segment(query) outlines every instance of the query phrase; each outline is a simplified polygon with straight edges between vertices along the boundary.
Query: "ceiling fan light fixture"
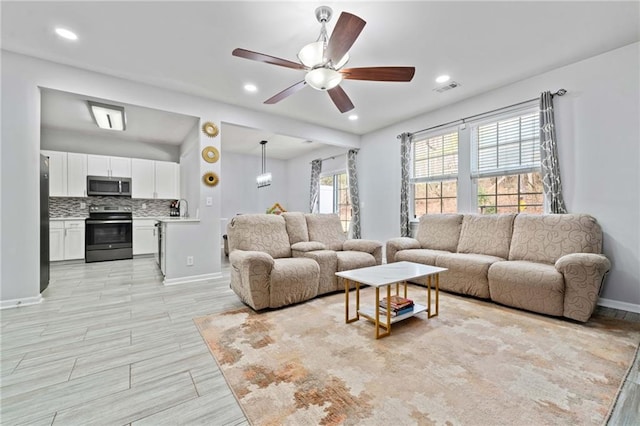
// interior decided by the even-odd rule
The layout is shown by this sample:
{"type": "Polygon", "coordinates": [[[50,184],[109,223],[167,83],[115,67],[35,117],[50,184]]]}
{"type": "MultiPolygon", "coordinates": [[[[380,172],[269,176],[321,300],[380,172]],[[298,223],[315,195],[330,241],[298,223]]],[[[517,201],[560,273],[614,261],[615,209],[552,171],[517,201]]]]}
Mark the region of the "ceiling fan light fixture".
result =
{"type": "Polygon", "coordinates": [[[330,68],[317,68],[308,72],[305,76],[305,81],[314,89],[322,91],[326,91],[335,88],[342,80],[342,74],[330,68]]]}
{"type": "Polygon", "coordinates": [[[317,41],[306,45],[300,50],[297,56],[301,63],[307,67],[312,68],[321,65],[325,62],[324,55],[325,46],[323,41],[317,41]]]}

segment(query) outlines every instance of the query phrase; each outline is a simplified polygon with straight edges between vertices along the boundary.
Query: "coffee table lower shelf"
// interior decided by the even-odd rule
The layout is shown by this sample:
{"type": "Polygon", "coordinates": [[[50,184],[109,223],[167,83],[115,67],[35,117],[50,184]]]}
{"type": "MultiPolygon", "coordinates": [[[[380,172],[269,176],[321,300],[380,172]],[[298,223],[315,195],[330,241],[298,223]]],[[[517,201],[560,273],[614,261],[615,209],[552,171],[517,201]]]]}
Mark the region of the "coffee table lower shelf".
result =
{"type": "MultiPolygon", "coordinates": [[[[404,314],[397,316],[392,316],[390,319],[390,325],[395,323],[414,316],[420,313],[428,311],[427,307],[423,305],[418,304],[414,304],[413,312],[408,312],[404,314]]],[[[375,323],[375,307],[364,307],[358,310],[358,314],[371,321],[375,323]]],[[[386,313],[379,313],[379,320],[380,318],[379,325],[382,327],[386,328],[386,313]]]]}

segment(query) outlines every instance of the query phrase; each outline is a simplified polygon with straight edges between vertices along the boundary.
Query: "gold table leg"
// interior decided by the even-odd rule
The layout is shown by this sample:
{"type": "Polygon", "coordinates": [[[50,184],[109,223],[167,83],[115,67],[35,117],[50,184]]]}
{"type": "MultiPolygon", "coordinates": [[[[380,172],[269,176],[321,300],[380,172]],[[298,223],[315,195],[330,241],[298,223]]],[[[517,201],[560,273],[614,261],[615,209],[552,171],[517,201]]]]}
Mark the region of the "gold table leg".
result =
{"type": "Polygon", "coordinates": [[[439,315],[439,274],[434,274],[435,280],[435,314],[431,308],[431,282],[432,284],[431,276],[427,276],[427,305],[428,319],[439,315]]]}
{"type": "Polygon", "coordinates": [[[359,302],[360,296],[359,298],[360,283],[355,281],[356,287],[356,314],[354,318],[350,318],[349,313],[349,293],[350,281],[344,277],[345,289],[345,323],[351,323],[359,320],[359,302]]]}
{"type": "Polygon", "coordinates": [[[379,308],[380,300],[380,294],[379,287],[376,287],[376,293],[375,316],[375,322],[374,320],[376,340],[386,336],[390,335],[391,330],[391,326],[390,319],[391,321],[390,305],[391,289],[391,285],[386,285],[387,291],[386,328],[386,333],[380,333],[380,312],[379,308]]]}

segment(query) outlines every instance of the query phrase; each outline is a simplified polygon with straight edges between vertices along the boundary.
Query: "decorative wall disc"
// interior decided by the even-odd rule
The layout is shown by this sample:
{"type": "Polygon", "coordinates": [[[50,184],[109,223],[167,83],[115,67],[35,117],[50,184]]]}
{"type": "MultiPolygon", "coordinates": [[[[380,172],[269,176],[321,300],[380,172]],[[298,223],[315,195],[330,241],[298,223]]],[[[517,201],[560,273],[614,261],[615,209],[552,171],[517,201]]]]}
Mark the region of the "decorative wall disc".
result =
{"type": "Polygon", "coordinates": [[[219,130],[217,126],[212,122],[205,122],[202,127],[202,131],[208,136],[214,138],[212,137],[216,137],[219,133],[219,130]]]}
{"type": "Polygon", "coordinates": [[[214,147],[212,146],[208,146],[204,148],[202,152],[202,156],[205,161],[209,163],[213,163],[217,162],[220,157],[219,151],[214,147]]]}
{"type": "Polygon", "coordinates": [[[208,172],[203,176],[203,180],[206,185],[211,186],[215,186],[219,183],[219,179],[215,172],[208,172]]]}

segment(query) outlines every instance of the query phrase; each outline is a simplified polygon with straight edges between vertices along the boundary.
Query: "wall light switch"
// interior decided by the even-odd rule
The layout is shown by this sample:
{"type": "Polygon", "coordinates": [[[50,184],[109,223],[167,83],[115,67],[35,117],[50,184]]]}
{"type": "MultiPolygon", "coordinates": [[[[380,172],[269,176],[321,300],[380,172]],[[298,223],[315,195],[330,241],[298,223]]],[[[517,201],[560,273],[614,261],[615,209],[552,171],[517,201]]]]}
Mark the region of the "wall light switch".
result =
{"type": "Polygon", "coordinates": [[[143,203],[142,206],[143,209],[146,209],[147,208],[147,204],[145,203],[143,203]]]}
{"type": "Polygon", "coordinates": [[[206,206],[212,206],[213,202],[212,197],[206,197],[206,206]]]}
{"type": "Polygon", "coordinates": [[[86,207],[86,203],[84,202],[80,202],[80,207],[81,209],[85,209],[86,207]]]}

